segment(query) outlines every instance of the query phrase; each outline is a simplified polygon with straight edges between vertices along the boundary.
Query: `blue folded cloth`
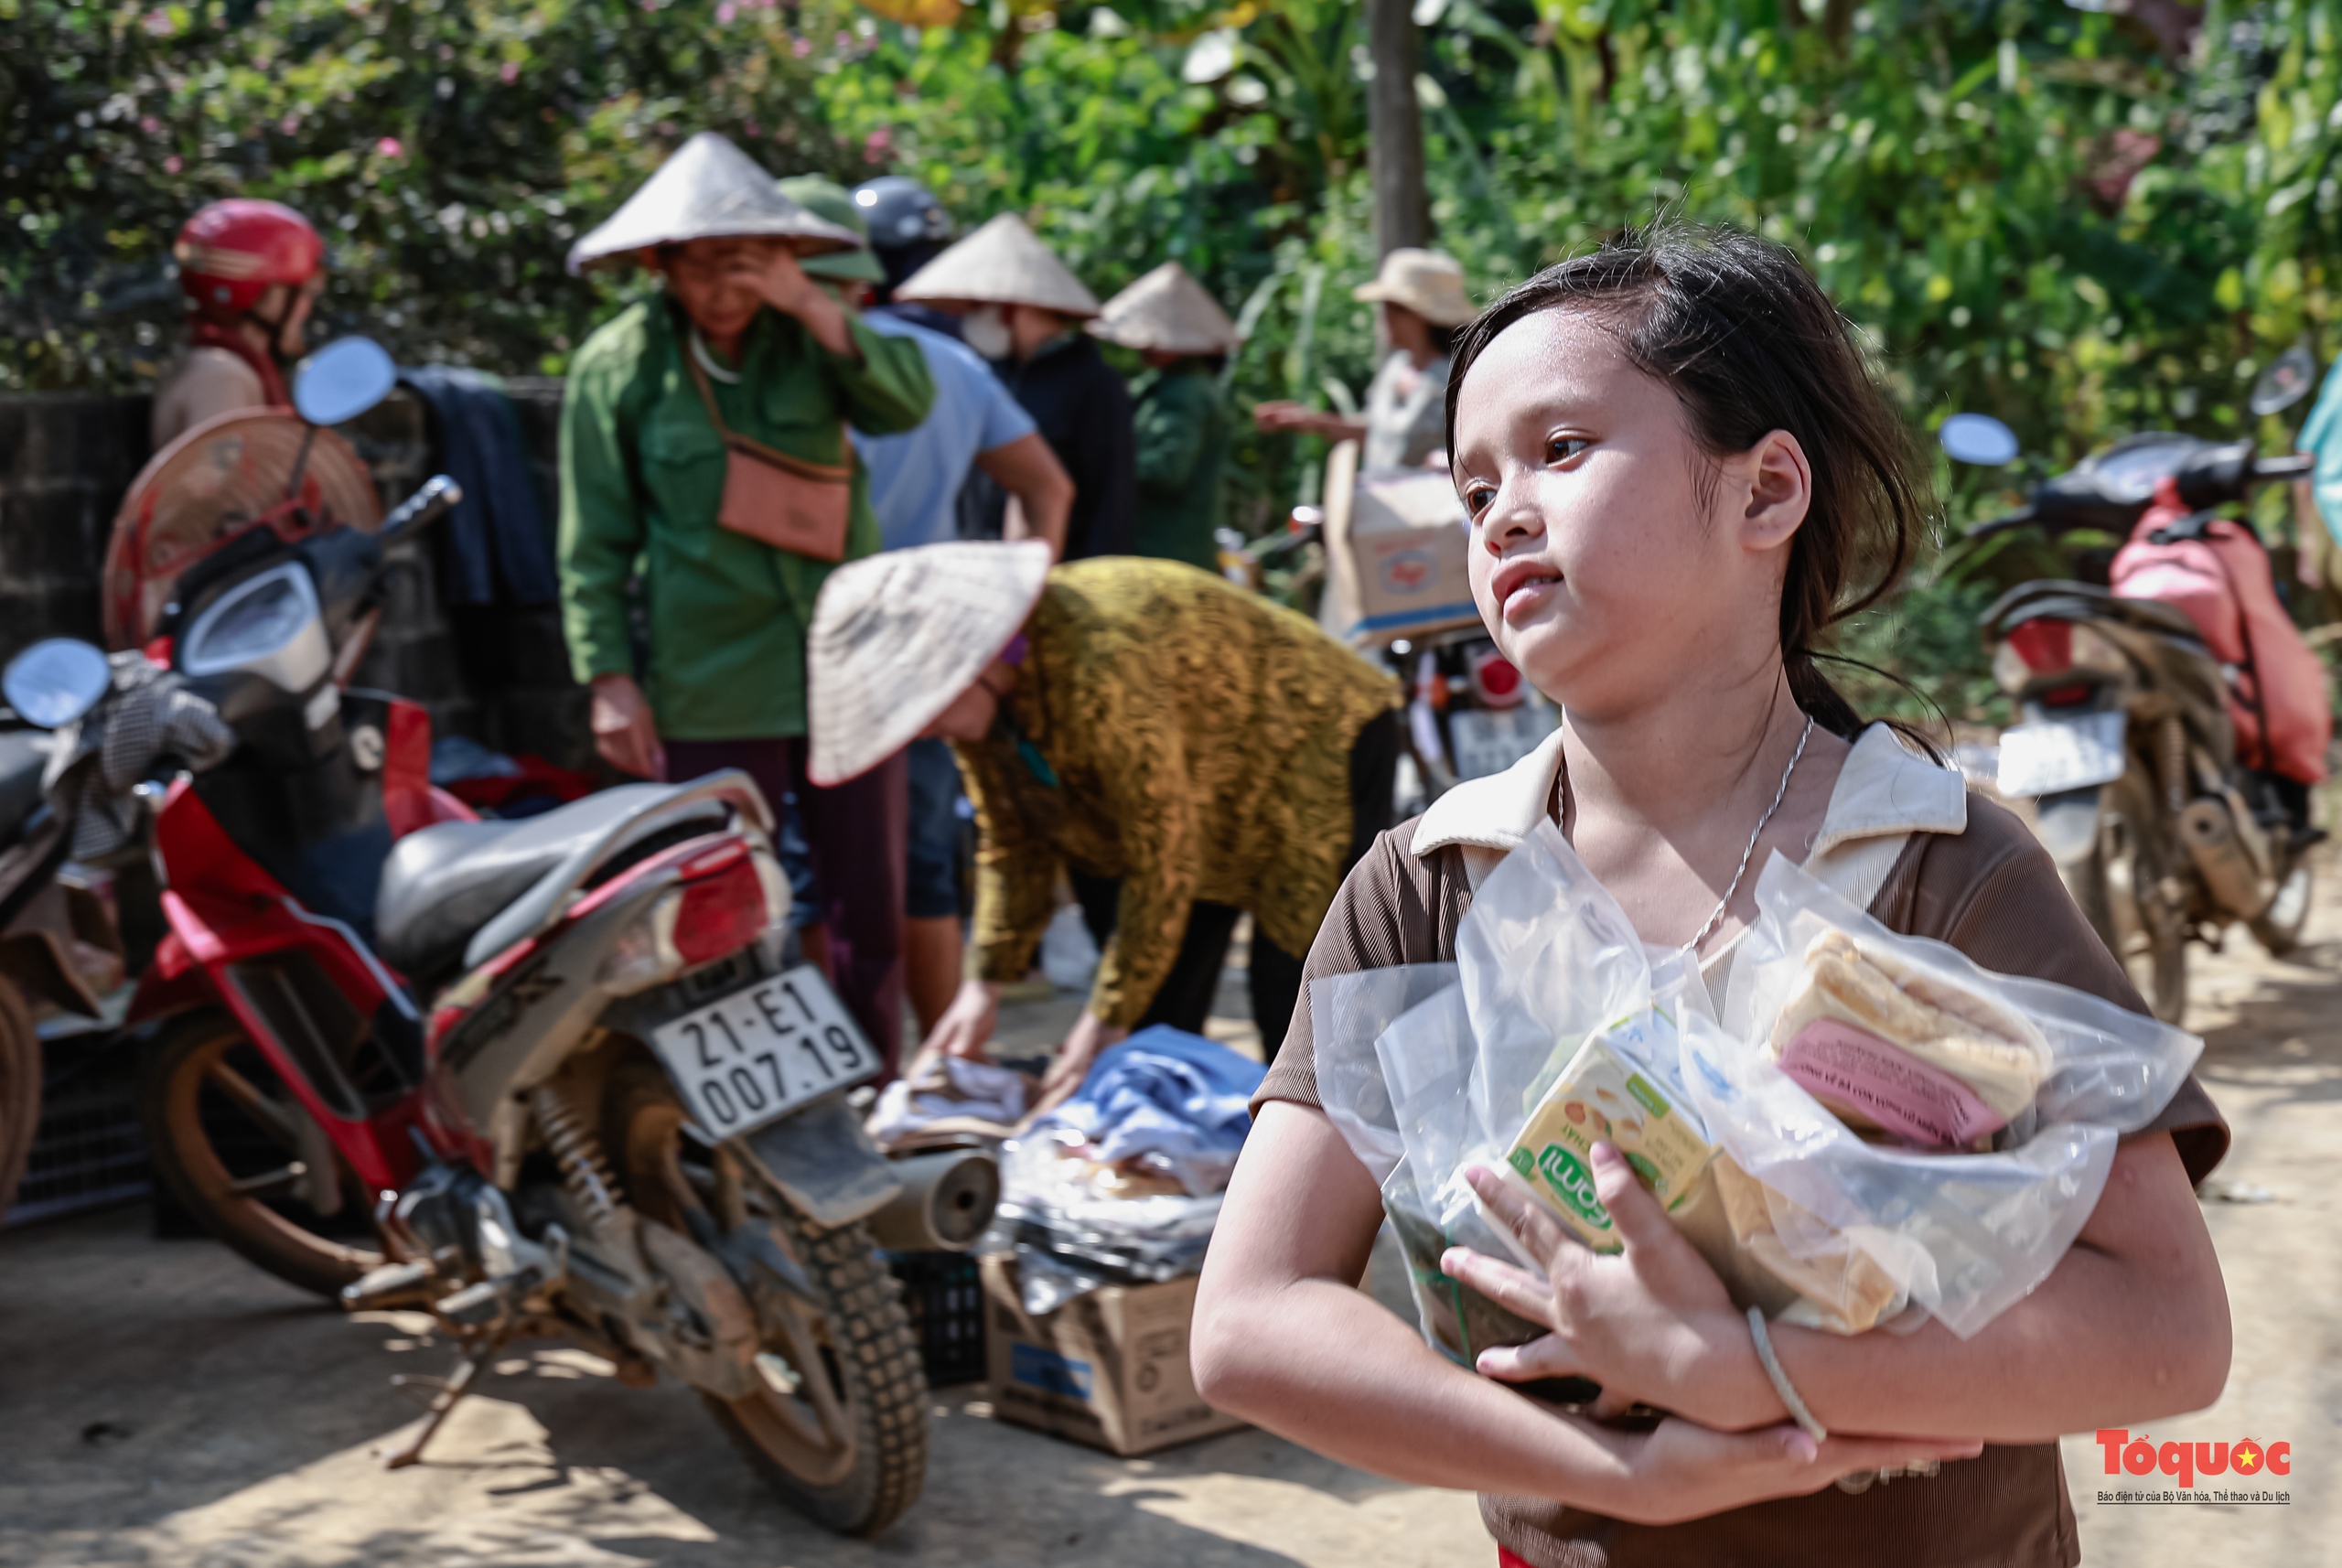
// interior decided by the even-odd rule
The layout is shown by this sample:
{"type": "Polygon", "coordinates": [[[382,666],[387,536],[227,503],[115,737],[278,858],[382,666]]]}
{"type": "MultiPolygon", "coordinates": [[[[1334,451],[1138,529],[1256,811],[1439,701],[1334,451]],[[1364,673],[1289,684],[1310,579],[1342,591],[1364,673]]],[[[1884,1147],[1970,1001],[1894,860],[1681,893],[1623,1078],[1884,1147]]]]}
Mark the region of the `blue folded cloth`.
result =
{"type": "Polygon", "coordinates": [[[1176,1162],[1208,1153],[1231,1154],[1240,1149],[1250,1128],[1249,1101],[1266,1075],[1263,1067],[1211,1040],[1166,1026],[1155,1026],[1100,1054],[1077,1093],[1041,1120],[1036,1127],[1064,1126],[1080,1133],[1097,1147],[1096,1159],[1107,1163],[1158,1153],[1176,1162]]]}

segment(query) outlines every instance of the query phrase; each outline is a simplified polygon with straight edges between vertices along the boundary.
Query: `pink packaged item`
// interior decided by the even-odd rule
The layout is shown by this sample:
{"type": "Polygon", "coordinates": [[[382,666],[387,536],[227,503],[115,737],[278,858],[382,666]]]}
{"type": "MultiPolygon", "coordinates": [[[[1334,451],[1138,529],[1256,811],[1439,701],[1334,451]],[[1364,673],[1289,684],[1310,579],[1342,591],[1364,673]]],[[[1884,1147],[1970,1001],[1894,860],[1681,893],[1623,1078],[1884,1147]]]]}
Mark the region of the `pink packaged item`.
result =
{"type": "Polygon", "coordinates": [[[1822,1018],[1805,1026],[1780,1052],[1779,1069],[1833,1112],[1851,1112],[1897,1137],[1922,1147],[1965,1150],[2007,1123],[1964,1082],[1874,1035],[1838,1019],[1822,1018]]]}
{"type": "Polygon", "coordinates": [[[2110,578],[2117,596],[2166,603],[2188,615],[2216,659],[2240,669],[2229,699],[2240,761],[2310,785],[2324,781],[2333,721],[2325,671],[2277,598],[2267,553],[2249,529],[2229,519],[2192,520],[2170,478],[2159,482],[2154,500],[2113,563],[2110,578]],[[2269,733],[2264,745],[2261,710],[2265,710],[2269,733]]]}

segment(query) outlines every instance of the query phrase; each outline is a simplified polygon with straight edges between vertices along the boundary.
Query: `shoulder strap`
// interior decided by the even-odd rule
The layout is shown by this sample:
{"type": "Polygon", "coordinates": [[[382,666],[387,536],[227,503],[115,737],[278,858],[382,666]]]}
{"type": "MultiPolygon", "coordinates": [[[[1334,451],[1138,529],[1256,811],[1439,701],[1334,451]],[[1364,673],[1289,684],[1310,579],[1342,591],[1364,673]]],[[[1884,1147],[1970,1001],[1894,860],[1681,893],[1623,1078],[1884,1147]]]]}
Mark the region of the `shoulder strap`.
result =
{"type": "Polygon", "coordinates": [[[847,461],[838,465],[821,464],[783,453],[728,428],[722,418],[705,371],[695,349],[696,333],[686,326],[681,354],[693,378],[712,427],[725,446],[800,478],[817,482],[833,484],[849,483],[853,478],[854,455],[846,423],[840,423],[840,444],[847,461]]]}

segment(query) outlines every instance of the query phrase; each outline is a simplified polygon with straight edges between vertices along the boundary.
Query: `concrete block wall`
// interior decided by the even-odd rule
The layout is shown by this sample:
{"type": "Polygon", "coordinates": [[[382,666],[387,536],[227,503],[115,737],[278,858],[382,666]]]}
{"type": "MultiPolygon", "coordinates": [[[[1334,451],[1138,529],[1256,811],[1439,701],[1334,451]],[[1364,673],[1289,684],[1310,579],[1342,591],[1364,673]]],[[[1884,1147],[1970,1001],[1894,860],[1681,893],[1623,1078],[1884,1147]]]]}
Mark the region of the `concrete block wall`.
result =
{"type": "MultiPolygon", "coordinates": [[[[147,457],[147,397],[65,393],[0,395],[0,662],[40,638],[63,635],[101,641],[100,576],[112,521],[130,481],[147,457]]],[[[435,535],[396,548],[382,628],[356,680],[425,703],[438,733],[467,734],[499,750],[537,753],[562,766],[585,768],[593,761],[585,692],[570,680],[555,607],[457,607],[445,603],[435,535]]],[[[428,413],[421,401],[403,389],[341,432],[370,466],[387,510],[427,478],[432,456],[428,413]]],[[[533,377],[510,383],[549,532],[553,524],[560,381],[533,377]]]]}

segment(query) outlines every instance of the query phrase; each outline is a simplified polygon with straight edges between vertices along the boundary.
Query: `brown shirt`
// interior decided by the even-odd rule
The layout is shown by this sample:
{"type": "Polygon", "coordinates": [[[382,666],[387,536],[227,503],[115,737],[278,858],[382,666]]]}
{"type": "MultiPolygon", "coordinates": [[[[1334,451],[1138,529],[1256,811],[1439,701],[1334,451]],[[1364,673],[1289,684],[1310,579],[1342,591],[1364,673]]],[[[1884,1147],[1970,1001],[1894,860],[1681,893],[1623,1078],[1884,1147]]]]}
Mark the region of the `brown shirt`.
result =
{"type": "MultiPolygon", "coordinates": [[[[1890,1481],[1853,1496],[1832,1487],[1809,1497],[1778,1499],[1665,1528],[1628,1523],[1539,1498],[1483,1496],[1482,1515],[1495,1540],[1537,1568],[1691,1568],[1707,1563],[1745,1568],[1896,1563],[1900,1568],[2072,1568],[2081,1554],[2057,1444],[1987,1447],[1976,1460],[1946,1464],[1937,1477],[1890,1481]]],[[[1984,968],[2077,986],[2143,1014],[2145,1005],[2064,889],[2049,854],[2014,815],[1994,804],[1971,797],[1963,832],[1913,832],[1868,907],[1871,915],[1896,932],[1948,941],[1984,968]]],[[[1463,849],[1448,843],[1419,857],[1412,851],[1419,818],[1383,834],[1345,882],[1306,960],[1305,979],[1387,966],[1454,961],[1456,929],[1471,898],[1463,849]]],[[[2191,1181],[2201,1181],[2226,1154],[2229,1133],[2193,1076],[2147,1130],[2171,1133],[2191,1181]]],[[[1257,1098],[1317,1105],[1313,1042],[1305,1001],[1257,1098]]]]}

